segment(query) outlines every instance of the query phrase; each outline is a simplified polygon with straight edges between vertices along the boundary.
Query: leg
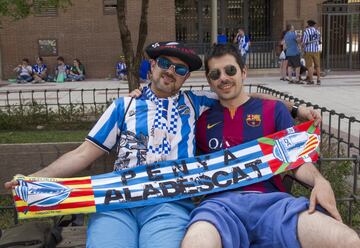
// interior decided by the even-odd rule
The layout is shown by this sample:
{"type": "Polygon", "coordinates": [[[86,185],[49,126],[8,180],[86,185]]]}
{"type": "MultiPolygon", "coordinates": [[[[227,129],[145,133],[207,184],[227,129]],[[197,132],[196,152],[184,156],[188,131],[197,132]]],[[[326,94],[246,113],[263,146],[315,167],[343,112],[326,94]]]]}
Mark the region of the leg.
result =
{"type": "Polygon", "coordinates": [[[42,79],[39,75],[35,74],[33,76],[35,81],[38,82],[42,80],[42,79]]]}
{"type": "Polygon", "coordinates": [[[320,80],[320,67],[316,67],[317,79],[318,80],[320,80]]]}
{"type": "Polygon", "coordinates": [[[283,80],[284,78],[283,74],[285,73],[283,73],[284,65],[284,60],[280,60],[280,80],[283,80]]]}
{"type": "Polygon", "coordinates": [[[313,81],[313,73],[314,69],[313,71],[313,66],[309,66],[311,67],[308,67],[308,73],[309,81],[313,81]]]}
{"type": "Polygon", "coordinates": [[[290,83],[292,79],[292,74],[293,70],[292,66],[289,66],[288,69],[288,76],[290,83]]]}
{"type": "Polygon", "coordinates": [[[298,237],[302,248],[314,247],[325,248],[339,247],[346,248],[350,248],[360,247],[360,240],[356,232],[351,229],[345,225],[326,215],[322,213],[317,211],[310,215],[305,211],[300,214],[298,221],[298,237]]]}
{"type": "Polygon", "coordinates": [[[250,247],[250,240],[248,232],[252,228],[246,225],[246,219],[253,219],[251,214],[245,205],[244,207],[242,195],[234,192],[224,192],[213,195],[207,198],[197,207],[190,213],[191,220],[188,226],[188,230],[182,243],[182,248],[211,247],[211,248],[220,247],[229,248],[240,247],[245,248],[250,247]],[[232,205],[231,200],[236,203],[232,205]],[[234,205],[236,206],[234,210],[234,205]]]}
{"type": "Polygon", "coordinates": [[[283,72],[281,73],[283,73],[283,77],[286,81],[287,73],[288,61],[286,58],[283,62],[283,70],[282,68],[283,72]]]}
{"type": "Polygon", "coordinates": [[[308,70],[308,81],[313,81],[313,58],[312,53],[306,52],[304,58],[305,56],[305,63],[308,70]]]}
{"type": "Polygon", "coordinates": [[[187,200],[188,207],[175,202],[167,203],[144,207],[145,208],[139,208],[137,214],[139,221],[140,230],[139,239],[139,248],[150,248],[154,247],[165,248],[178,248],[184,236],[186,227],[190,219],[189,215],[194,205],[187,200]]]}
{"type": "Polygon", "coordinates": [[[137,223],[130,210],[119,210],[117,211],[110,211],[93,214],[90,219],[87,232],[87,247],[92,248],[100,248],[104,247],[109,248],[138,248],[138,228],[137,223]]]}
{"type": "Polygon", "coordinates": [[[317,82],[318,84],[322,83],[320,81],[320,68],[321,70],[320,65],[320,53],[318,52],[314,54],[314,63],[317,74],[317,82]]]}
{"type": "Polygon", "coordinates": [[[300,81],[300,67],[296,67],[295,69],[296,79],[298,81],[300,81]]]}
{"type": "Polygon", "coordinates": [[[215,226],[208,222],[204,221],[198,221],[191,225],[187,232],[181,245],[182,248],[200,248],[204,247],[211,248],[220,248],[222,247],[220,234],[218,232],[215,226]]]}

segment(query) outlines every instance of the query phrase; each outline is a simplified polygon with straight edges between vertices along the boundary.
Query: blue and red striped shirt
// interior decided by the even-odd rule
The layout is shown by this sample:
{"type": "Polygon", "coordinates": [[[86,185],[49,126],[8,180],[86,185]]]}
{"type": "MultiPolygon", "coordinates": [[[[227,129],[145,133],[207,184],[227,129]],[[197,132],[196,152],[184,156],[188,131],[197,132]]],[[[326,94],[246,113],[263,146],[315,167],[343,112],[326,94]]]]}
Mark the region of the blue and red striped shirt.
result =
{"type": "MultiPolygon", "coordinates": [[[[287,128],[293,126],[293,120],[286,107],[282,102],[274,100],[267,100],[254,98],[250,98],[247,102],[240,106],[232,114],[229,109],[224,107],[219,103],[213,106],[201,115],[197,122],[196,131],[196,143],[199,150],[203,153],[211,153],[226,148],[234,146],[265,136],[287,128]]],[[[277,175],[266,181],[244,187],[237,190],[248,191],[272,192],[285,190],[281,182],[281,177],[277,175]]]]}

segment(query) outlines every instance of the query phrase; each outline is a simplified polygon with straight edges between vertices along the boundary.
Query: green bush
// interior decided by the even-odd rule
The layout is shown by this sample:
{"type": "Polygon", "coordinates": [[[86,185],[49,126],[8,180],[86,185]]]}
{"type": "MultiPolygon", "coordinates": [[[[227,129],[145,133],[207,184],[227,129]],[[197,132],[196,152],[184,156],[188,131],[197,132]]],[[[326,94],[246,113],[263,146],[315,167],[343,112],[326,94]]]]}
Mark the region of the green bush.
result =
{"type": "Polygon", "coordinates": [[[106,105],[97,105],[99,106],[89,108],[81,105],[77,105],[61,106],[57,109],[50,108],[44,105],[33,102],[34,103],[29,103],[22,106],[11,106],[5,109],[0,109],[0,130],[30,130],[37,129],[39,125],[43,128],[48,129],[72,130],[87,129],[93,125],[100,114],[104,112],[106,105]]]}

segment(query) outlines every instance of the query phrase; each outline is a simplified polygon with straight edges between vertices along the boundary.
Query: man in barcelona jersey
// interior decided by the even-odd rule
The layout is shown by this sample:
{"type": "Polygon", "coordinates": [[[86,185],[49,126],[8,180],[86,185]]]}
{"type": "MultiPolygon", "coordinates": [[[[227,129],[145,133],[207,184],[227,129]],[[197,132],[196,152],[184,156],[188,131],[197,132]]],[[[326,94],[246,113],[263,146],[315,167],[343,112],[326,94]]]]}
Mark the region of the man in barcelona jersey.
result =
{"type": "MultiPolygon", "coordinates": [[[[83,144],[76,149],[64,155],[48,166],[32,175],[42,177],[68,177],[88,167],[94,161],[105,153],[113,150],[117,150],[117,158],[114,164],[114,170],[121,170],[158,161],[193,157],[195,153],[195,123],[198,116],[217,101],[216,94],[206,91],[193,92],[179,90],[182,86],[192,71],[199,69],[202,64],[200,57],[184,45],[177,42],[156,42],[149,45],[145,50],[151,61],[151,83],[142,89],[140,98],[122,97],[114,101],[108,108],[89,133],[83,144]]],[[[166,248],[179,247],[189,220],[189,213],[195,207],[190,199],[171,202],[148,206],[95,213],[91,215],[87,233],[87,247],[162,247],[166,248]]],[[[303,107],[298,113],[303,117],[312,119],[315,113],[303,107]]],[[[8,189],[15,186],[17,182],[12,181],[5,184],[8,189]]]]}
{"type": "MultiPolygon", "coordinates": [[[[292,247],[360,247],[360,241],[356,233],[348,227],[341,223],[341,218],[336,206],[335,198],[329,182],[325,179],[311,163],[305,163],[295,171],[295,178],[313,186],[310,201],[304,197],[296,198],[284,192],[284,188],[279,175],[265,181],[234,190],[208,195],[191,214],[191,219],[187,233],[181,247],[223,247],[227,248],[250,247],[292,247]]],[[[293,121],[283,102],[271,100],[257,99],[249,96],[244,92],[243,81],[246,76],[246,69],[235,47],[231,44],[225,45],[214,45],[205,59],[205,69],[208,82],[211,88],[219,97],[219,101],[201,115],[197,122],[196,133],[196,140],[198,148],[204,153],[208,153],[238,145],[293,126],[293,121]]]]}

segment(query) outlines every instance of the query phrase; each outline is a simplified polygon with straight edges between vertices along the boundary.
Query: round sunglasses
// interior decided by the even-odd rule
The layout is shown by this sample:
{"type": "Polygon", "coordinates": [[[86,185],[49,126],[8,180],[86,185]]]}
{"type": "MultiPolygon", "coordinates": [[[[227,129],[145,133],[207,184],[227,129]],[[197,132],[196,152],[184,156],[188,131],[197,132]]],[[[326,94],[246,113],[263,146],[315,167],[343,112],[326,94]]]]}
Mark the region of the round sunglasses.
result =
{"type": "MultiPolygon", "coordinates": [[[[213,69],[208,73],[208,77],[212,80],[214,81],[219,79],[221,76],[221,70],[219,69],[213,69]]],[[[228,65],[224,67],[224,71],[226,75],[230,76],[234,76],[237,72],[237,68],[233,65],[228,65]]]]}
{"type": "Polygon", "coordinates": [[[172,63],[171,61],[163,57],[158,57],[156,60],[159,67],[164,70],[168,70],[171,66],[173,66],[176,74],[180,76],[184,76],[189,72],[189,68],[185,66],[186,65],[172,63]]]}

